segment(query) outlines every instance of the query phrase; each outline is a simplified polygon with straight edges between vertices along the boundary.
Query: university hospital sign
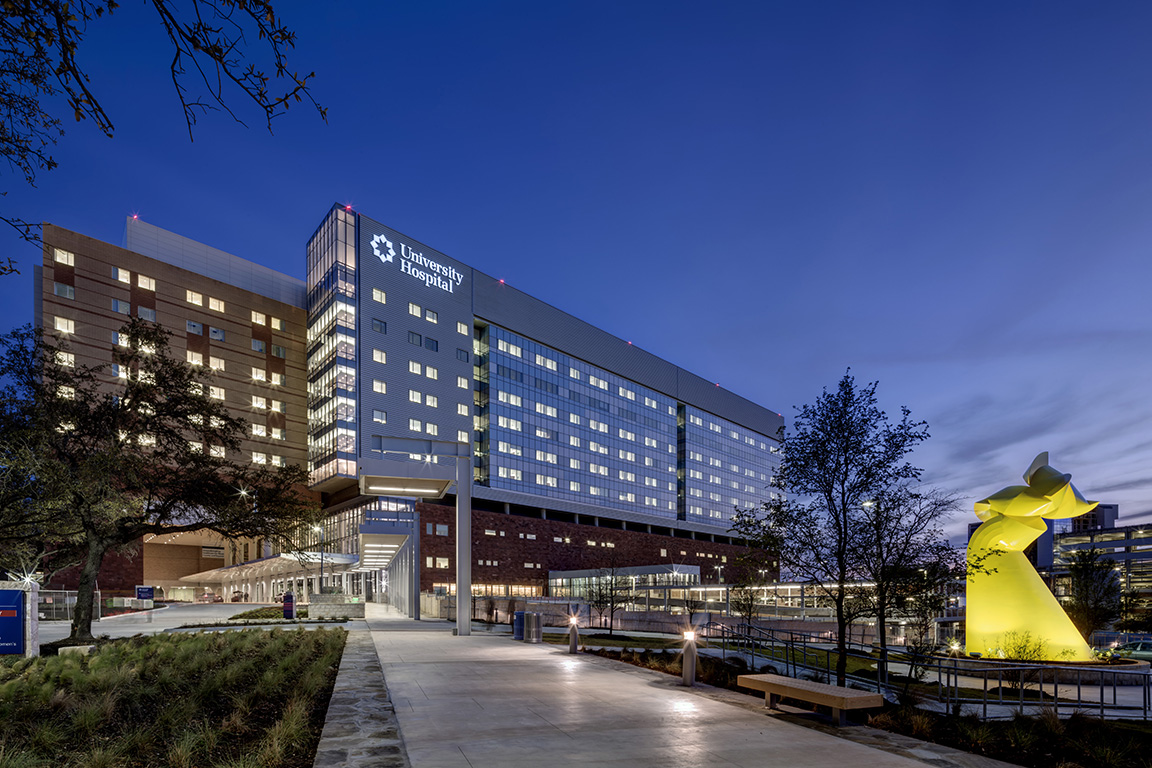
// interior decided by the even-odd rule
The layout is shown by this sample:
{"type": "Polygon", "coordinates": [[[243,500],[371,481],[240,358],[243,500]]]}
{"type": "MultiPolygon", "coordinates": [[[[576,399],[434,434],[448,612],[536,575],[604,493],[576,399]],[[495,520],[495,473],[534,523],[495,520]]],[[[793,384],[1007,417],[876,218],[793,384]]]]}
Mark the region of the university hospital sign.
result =
{"type": "MultiPolygon", "coordinates": [[[[431,287],[435,286],[448,293],[454,293],[455,288],[461,285],[464,275],[450,266],[446,266],[415,251],[404,243],[399,242],[400,256],[399,268],[402,273],[409,275],[431,287]]],[[[371,243],[373,254],[380,259],[382,263],[395,263],[393,258],[397,255],[393,243],[384,234],[373,236],[371,243]]]]}

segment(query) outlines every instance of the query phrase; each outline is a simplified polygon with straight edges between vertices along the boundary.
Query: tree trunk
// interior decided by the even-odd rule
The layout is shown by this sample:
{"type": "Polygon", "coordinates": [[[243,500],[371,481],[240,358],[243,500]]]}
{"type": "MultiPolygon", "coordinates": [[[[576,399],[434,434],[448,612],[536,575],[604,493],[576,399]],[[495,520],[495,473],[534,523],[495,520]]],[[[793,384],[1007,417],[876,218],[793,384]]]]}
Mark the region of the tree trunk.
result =
{"type": "Polygon", "coordinates": [[[848,628],[844,609],[843,598],[836,603],[837,635],[836,685],[841,686],[846,686],[847,647],[846,642],[846,635],[848,628]]]}
{"type": "Polygon", "coordinates": [[[96,580],[106,551],[106,545],[94,536],[88,539],[88,551],[81,569],[77,593],[77,600],[69,640],[85,641],[94,639],[91,630],[95,597],[96,580]]]}
{"type": "Polygon", "coordinates": [[[877,682],[882,685],[887,682],[887,669],[888,651],[886,635],[886,612],[883,600],[880,601],[876,615],[877,619],[877,630],[880,649],[880,656],[877,667],[877,682]]]}

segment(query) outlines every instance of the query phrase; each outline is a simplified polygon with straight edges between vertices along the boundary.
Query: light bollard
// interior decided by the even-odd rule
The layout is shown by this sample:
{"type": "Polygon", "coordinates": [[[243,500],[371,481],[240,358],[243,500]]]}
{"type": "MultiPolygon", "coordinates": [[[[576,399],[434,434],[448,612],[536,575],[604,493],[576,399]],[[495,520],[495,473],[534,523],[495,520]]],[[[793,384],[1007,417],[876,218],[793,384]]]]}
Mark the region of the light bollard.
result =
{"type": "Polygon", "coordinates": [[[694,686],[695,678],[697,657],[695,637],[696,633],[693,631],[684,631],[685,644],[682,659],[682,669],[683,673],[682,686],[694,686]]]}
{"type": "Polygon", "coordinates": [[[578,651],[578,616],[571,616],[569,620],[570,627],[569,630],[569,654],[576,654],[578,651]]]}

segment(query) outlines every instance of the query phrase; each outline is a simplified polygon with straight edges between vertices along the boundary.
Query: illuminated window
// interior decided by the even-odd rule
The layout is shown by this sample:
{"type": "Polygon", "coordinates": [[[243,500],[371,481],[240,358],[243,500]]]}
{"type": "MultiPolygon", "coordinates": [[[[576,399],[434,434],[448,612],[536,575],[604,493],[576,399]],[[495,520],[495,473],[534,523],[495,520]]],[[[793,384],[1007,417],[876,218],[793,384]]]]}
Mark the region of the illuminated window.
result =
{"type": "Polygon", "coordinates": [[[536,412],[555,418],[557,415],[557,408],[537,402],[536,405],[536,412]]]}
{"type": "Polygon", "coordinates": [[[112,277],[122,283],[131,284],[131,273],[127,270],[116,267],[112,267],[112,277]]]}
{"type": "Polygon", "coordinates": [[[260,424],[252,424],[251,429],[252,435],[255,436],[263,437],[267,435],[267,430],[266,425],[260,424]]]}
{"type": "Polygon", "coordinates": [[[432,366],[425,366],[425,377],[432,379],[438,379],[438,369],[432,366]]]}
{"type": "Polygon", "coordinates": [[[457,409],[457,414],[465,417],[469,416],[469,407],[464,404],[458,404],[457,409]]]}
{"type": "Polygon", "coordinates": [[[623,387],[619,387],[618,392],[620,396],[630,400],[635,400],[635,392],[634,392],[623,387]]]}
{"type": "Polygon", "coordinates": [[[518,407],[522,406],[522,398],[517,395],[502,391],[498,391],[498,400],[509,404],[518,407]]]}
{"type": "Polygon", "coordinates": [[[417,317],[421,317],[423,313],[422,309],[419,305],[409,302],[408,308],[409,314],[417,317]]]}
{"type": "Polygon", "coordinates": [[[557,464],[557,458],[556,454],[546,452],[538,450],[535,453],[536,460],[548,463],[557,464]]]}
{"type": "Polygon", "coordinates": [[[464,431],[458,431],[457,436],[457,441],[462,443],[469,442],[469,436],[468,432],[464,431]]]}
{"type": "Polygon", "coordinates": [[[273,329],[281,331],[285,330],[285,323],[283,319],[272,316],[270,319],[270,323],[273,329]]]}
{"type": "Polygon", "coordinates": [[[203,357],[202,353],[191,351],[193,350],[186,350],[186,359],[189,364],[194,365],[203,365],[203,357]]]}
{"type": "Polygon", "coordinates": [[[569,373],[570,377],[578,380],[581,378],[579,370],[575,368],[570,368],[569,373]]]}
{"type": "Polygon", "coordinates": [[[226,454],[226,450],[224,446],[214,445],[210,447],[210,456],[217,458],[224,458],[226,454]]]}
{"type": "Polygon", "coordinates": [[[265,453],[259,452],[253,452],[252,457],[252,463],[259,464],[263,465],[267,463],[267,457],[265,453]]]}
{"type": "Polygon", "coordinates": [[[608,390],[608,385],[607,381],[598,378],[598,377],[590,375],[589,378],[589,383],[593,385],[604,390],[608,390]]]}
{"type": "Polygon", "coordinates": [[[153,291],[155,291],[156,285],[155,279],[153,278],[138,274],[137,279],[137,286],[142,289],[153,291]]]}
{"type": "Polygon", "coordinates": [[[282,373],[272,373],[271,378],[271,383],[275,385],[284,385],[286,382],[286,375],[282,373]]]}
{"type": "Polygon", "coordinates": [[[378,393],[385,394],[387,393],[386,384],[383,380],[375,379],[373,381],[373,391],[378,393]]]}
{"type": "Polygon", "coordinates": [[[422,395],[419,391],[413,390],[409,390],[409,402],[421,403],[423,402],[422,395]]]}
{"type": "Polygon", "coordinates": [[[457,384],[458,388],[468,389],[469,387],[468,379],[465,377],[457,377],[457,384]]]}
{"type": "Polygon", "coordinates": [[[225,391],[223,388],[215,386],[210,386],[209,391],[209,398],[221,400],[225,399],[225,391]]]}
{"type": "Polygon", "coordinates": [[[385,411],[381,410],[373,410],[373,421],[379,423],[387,423],[387,415],[385,411]]]}
{"type": "Polygon", "coordinates": [[[462,322],[457,322],[457,329],[458,333],[466,336],[470,336],[468,325],[462,322]]]}
{"type": "Polygon", "coordinates": [[[214,311],[221,312],[225,312],[225,303],[221,300],[213,297],[209,297],[209,308],[214,311]]]}
{"type": "Polygon", "coordinates": [[[374,362],[385,364],[387,363],[385,351],[377,349],[373,349],[373,353],[372,353],[374,362]]]}
{"type": "Polygon", "coordinates": [[[432,407],[438,407],[438,397],[431,395],[426,395],[425,400],[425,405],[432,407]]]}
{"type": "Polygon", "coordinates": [[[425,311],[425,319],[430,322],[434,323],[438,323],[438,314],[434,311],[429,309],[425,311]]]}
{"type": "Polygon", "coordinates": [[[75,333],[75,324],[74,320],[57,316],[54,319],[54,327],[57,332],[64,333],[75,333]]]}
{"type": "Polygon", "coordinates": [[[286,464],[283,456],[277,455],[271,455],[271,463],[273,466],[282,467],[286,466],[286,464]]]}
{"type": "Polygon", "coordinates": [[[537,365],[544,367],[550,370],[557,371],[557,362],[538,353],[535,357],[535,361],[537,365]]]}
{"type": "Polygon", "coordinates": [[[422,374],[422,365],[415,361],[409,360],[409,372],[418,375],[422,374]]]}
{"type": "Polygon", "coordinates": [[[256,408],[266,408],[267,401],[265,397],[257,395],[252,395],[252,406],[256,408]]]}
{"type": "Polygon", "coordinates": [[[54,259],[56,262],[70,266],[74,266],[74,254],[70,252],[57,248],[54,248],[54,259]]]}
{"type": "Polygon", "coordinates": [[[55,355],[56,364],[62,367],[75,367],[75,358],[74,353],[58,351],[55,355]]]}
{"type": "Polygon", "coordinates": [[[251,313],[251,320],[253,324],[262,325],[266,325],[266,318],[265,314],[253,310],[251,313]]]}
{"type": "Polygon", "coordinates": [[[256,381],[265,381],[267,378],[267,373],[265,369],[261,368],[253,367],[252,370],[252,379],[256,381]]]}
{"type": "Polygon", "coordinates": [[[66,399],[70,400],[75,399],[75,389],[70,386],[59,386],[57,390],[57,395],[62,399],[66,399]]]}
{"type": "Polygon", "coordinates": [[[499,351],[504,352],[512,356],[521,357],[522,353],[522,349],[518,346],[507,342],[503,340],[498,340],[497,346],[499,351]]]}
{"type": "Polygon", "coordinates": [[[186,289],[186,302],[199,306],[202,306],[203,302],[203,297],[200,293],[186,289]]]}
{"type": "Polygon", "coordinates": [[[409,419],[409,430],[416,432],[422,432],[422,421],[415,419],[409,419]]]}
{"type": "Polygon", "coordinates": [[[438,425],[431,423],[426,423],[426,433],[434,436],[438,436],[438,425]]]}
{"type": "Polygon", "coordinates": [[[498,416],[498,427],[505,428],[514,431],[522,431],[522,425],[520,421],[502,416],[498,416]]]}

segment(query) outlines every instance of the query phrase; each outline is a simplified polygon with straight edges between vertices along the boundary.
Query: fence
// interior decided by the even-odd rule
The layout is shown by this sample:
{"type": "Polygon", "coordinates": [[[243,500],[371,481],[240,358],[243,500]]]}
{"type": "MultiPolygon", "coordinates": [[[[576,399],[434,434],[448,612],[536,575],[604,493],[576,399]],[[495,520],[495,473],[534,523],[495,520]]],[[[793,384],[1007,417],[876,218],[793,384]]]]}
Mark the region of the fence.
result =
{"type": "MultiPolygon", "coordinates": [[[[878,691],[893,701],[909,689],[937,711],[964,711],[985,719],[1001,719],[1045,709],[1067,714],[1077,711],[1112,718],[1152,719],[1152,677],[1146,665],[1108,666],[1085,666],[989,662],[957,657],[951,658],[916,656],[900,650],[882,651],[856,643],[848,643],[848,672],[845,676],[846,686],[878,691]]],[[[828,681],[836,679],[834,638],[802,633],[712,622],[701,626],[698,632],[726,659],[729,654],[740,656],[750,669],[828,681]]]]}
{"type": "MultiPolygon", "coordinates": [[[[38,613],[40,621],[70,621],[74,618],[77,595],[77,591],[41,590],[38,593],[38,613]]],[[[99,620],[101,616],[101,594],[98,590],[95,594],[93,609],[93,620],[99,620]]]]}

